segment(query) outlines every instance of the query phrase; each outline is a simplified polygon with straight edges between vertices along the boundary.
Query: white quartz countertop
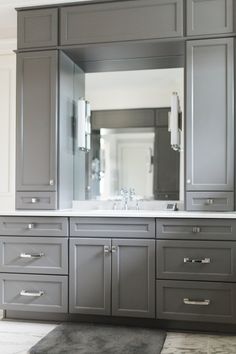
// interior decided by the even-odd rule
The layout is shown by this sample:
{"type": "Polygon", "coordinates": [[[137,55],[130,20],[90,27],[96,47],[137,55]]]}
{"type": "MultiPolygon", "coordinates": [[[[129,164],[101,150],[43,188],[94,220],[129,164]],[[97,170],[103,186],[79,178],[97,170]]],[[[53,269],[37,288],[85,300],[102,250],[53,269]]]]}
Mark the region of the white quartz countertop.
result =
{"type": "Polygon", "coordinates": [[[40,211],[26,211],[28,210],[21,211],[17,210],[7,211],[0,211],[0,216],[32,216],[71,217],[127,217],[158,218],[201,218],[228,219],[232,219],[236,218],[236,212],[200,212],[178,211],[150,210],[127,210],[129,211],[121,210],[103,210],[99,209],[95,210],[88,210],[68,209],[63,210],[58,210],[48,211],[44,210],[40,211]]]}

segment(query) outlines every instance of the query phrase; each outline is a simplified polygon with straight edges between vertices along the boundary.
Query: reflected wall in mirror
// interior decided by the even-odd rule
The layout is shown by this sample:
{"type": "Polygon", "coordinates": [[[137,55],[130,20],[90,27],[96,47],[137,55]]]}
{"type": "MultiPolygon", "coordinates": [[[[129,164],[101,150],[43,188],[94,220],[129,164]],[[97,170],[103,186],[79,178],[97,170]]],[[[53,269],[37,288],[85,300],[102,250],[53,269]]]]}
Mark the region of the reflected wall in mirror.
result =
{"type": "Polygon", "coordinates": [[[121,188],[134,190],[137,198],[145,200],[182,200],[183,182],[183,138],[181,144],[181,152],[175,151],[170,146],[170,133],[168,129],[168,112],[170,111],[171,95],[174,90],[179,93],[181,109],[183,105],[183,68],[173,69],[141,70],[137,71],[119,72],[93,73],[86,74],[86,98],[90,101],[92,110],[91,121],[92,130],[91,137],[91,151],[79,153],[80,168],[76,177],[78,181],[76,200],[109,200],[119,198],[121,188]],[[84,171],[80,166],[85,166],[84,171]]]}

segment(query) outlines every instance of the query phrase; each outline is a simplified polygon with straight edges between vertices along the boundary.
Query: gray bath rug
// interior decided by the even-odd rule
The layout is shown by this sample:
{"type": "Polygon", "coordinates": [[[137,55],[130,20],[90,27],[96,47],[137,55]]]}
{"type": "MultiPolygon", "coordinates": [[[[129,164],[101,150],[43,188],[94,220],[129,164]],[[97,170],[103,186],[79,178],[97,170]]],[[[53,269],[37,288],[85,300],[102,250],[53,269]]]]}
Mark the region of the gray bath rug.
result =
{"type": "Polygon", "coordinates": [[[131,327],[104,325],[99,324],[69,323],[65,323],[57,327],[33,347],[30,350],[30,354],[159,354],[161,351],[165,340],[166,334],[163,330],[131,327]]]}

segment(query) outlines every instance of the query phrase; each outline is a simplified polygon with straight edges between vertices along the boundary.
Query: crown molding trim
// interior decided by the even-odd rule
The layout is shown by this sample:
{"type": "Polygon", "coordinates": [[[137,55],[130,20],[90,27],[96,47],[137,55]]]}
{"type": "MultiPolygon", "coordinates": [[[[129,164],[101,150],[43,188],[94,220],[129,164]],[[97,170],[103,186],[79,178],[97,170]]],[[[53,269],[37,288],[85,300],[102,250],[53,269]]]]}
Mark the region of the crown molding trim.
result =
{"type": "Polygon", "coordinates": [[[0,39],[0,53],[1,55],[6,54],[13,54],[13,52],[16,48],[17,46],[17,42],[16,38],[10,38],[8,39],[0,39]]]}

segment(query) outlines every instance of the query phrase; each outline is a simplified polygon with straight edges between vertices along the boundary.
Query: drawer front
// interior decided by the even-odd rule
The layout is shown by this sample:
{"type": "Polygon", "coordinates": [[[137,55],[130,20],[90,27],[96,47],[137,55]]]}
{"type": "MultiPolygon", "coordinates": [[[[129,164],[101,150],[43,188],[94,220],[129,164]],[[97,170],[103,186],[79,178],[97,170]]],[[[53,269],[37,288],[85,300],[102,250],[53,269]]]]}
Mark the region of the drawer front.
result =
{"type": "Polygon", "coordinates": [[[236,281],[236,242],[212,241],[176,241],[158,240],[156,244],[157,255],[156,260],[156,270],[157,278],[162,279],[201,280],[218,281],[236,281]]]}
{"type": "Polygon", "coordinates": [[[229,219],[231,220],[203,219],[156,219],[156,237],[159,239],[167,239],[208,240],[232,240],[236,241],[236,220],[229,219]]]}
{"type": "Polygon", "coordinates": [[[186,210],[191,211],[233,211],[234,209],[234,193],[232,192],[187,192],[186,195],[186,210]]]}
{"type": "Polygon", "coordinates": [[[21,11],[18,12],[18,49],[25,48],[44,47],[55,46],[58,44],[58,11],[56,8],[52,9],[44,9],[21,11]]]}
{"type": "Polygon", "coordinates": [[[16,192],[16,209],[21,209],[26,210],[24,209],[35,210],[46,210],[44,209],[52,210],[57,209],[57,193],[55,192],[16,192]]]}
{"type": "Polygon", "coordinates": [[[111,237],[122,238],[126,237],[133,238],[155,238],[155,223],[154,219],[150,219],[144,218],[145,219],[133,218],[70,218],[70,235],[74,237],[111,237]]]}
{"type": "Polygon", "coordinates": [[[49,236],[64,237],[68,236],[68,218],[52,217],[22,217],[18,216],[16,217],[0,217],[0,235],[7,236],[7,235],[12,236],[49,236]]]}
{"type": "Polygon", "coordinates": [[[0,308],[8,310],[32,311],[49,312],[67,312],[68,308],[67,301],[68,303],[68,278],[65,276],[33,275],[10,274],[1,273],[0,276],[0,284],[1,289],[0,296],[0,308]]]}
{"type": "Polygon", "coordinates": [[[198,35],[217,34],[233,32],[233,0],[189,0],[185,3],[187,3],[187,36],[198,35]]]}
{"type": "Polygon", "coordinates": [[[130,40],[135,40],[159,38],[174,37],[179,37],[183,35],[183,0],[140,0],[138,1],[124,1],[116,3],[96,4],[66,7],[61,9],[61,45],[107,42],[130,40]]]}
{"type": "Polygon", "coordinates": [[[235,310],[236,284],[226,283],[179,281],[158,280],[156,283],[156,298],[157,310],[156,317],[159,319],[184,320],[207,322],[212,322],[235,323],[236,319],[235,310]]]}
{"type": "Polygon", "coordinates": [[[0,237],[0,272],[25,273],[54,274],[68,274],[68,239],[58,238],[22,237],[23,238],[15,237],[0,237]]]}

